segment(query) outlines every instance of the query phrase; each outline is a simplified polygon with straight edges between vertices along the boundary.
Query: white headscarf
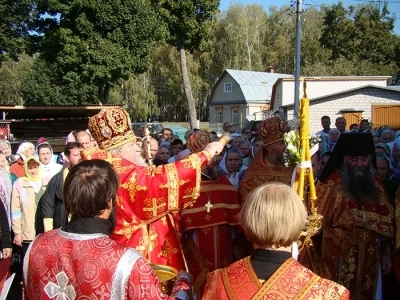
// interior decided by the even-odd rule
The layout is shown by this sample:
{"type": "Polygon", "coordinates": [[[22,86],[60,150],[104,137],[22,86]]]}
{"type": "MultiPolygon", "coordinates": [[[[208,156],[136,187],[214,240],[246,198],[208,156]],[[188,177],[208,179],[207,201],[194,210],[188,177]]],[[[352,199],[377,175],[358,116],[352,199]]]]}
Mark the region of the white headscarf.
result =
{"type": "Polygon", "coordinates": [[[30,147],[31,147],[35,148],[34,144],[30,142],[24,142],[22,143],[21,143],[16,153],[18,155],[25,161],[27,157],[26,158],[25,151],[30,147]]]}

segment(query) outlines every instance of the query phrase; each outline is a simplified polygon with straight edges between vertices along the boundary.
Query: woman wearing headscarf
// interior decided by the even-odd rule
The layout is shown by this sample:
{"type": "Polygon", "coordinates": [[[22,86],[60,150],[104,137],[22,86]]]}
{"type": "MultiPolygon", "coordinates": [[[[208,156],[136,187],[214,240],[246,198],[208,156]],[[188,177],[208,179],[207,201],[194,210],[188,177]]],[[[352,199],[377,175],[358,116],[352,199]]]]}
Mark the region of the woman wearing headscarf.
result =
{"type": "Polygon", "coordinates": [[[62,165],[55,163],[52,158],[53,158],[53,151],[50,145],[46,140],[44,143],[38,144],[36,149],[36,153],[35,153],[39,160],[41,164],[41,169],[42,175],[43,177],[47,177],[48,179],[49,180],[62,169],[62,165]]]}
{"type": "Polygon", "coordinates": [[[394,204],[394,200],[396,192],[399,186],[398,182],[392,179],[393,173],[393,168],[389,158],[388,157],[384,155],[380,154],[376,155],[376,161],[377,169],[376,169],[378,177],[381,179],[387,191],[392,204],[394,204]]]}
{"type": "Polygon", "coordinates": [[[20,178],[14,183],[13,187],[11,205],[12,230],[15,235],[13,241],[15,245],[22,246],[22,259],[25,254],[31,241],[43,230],[43,225],[40,217],[40,211],[36,214],[40,198],[44,193],[48,182],[47,178],[43,178],[41,175],[41,165],[37,158],[32,156],[25,159],[24,164],[25,176],[20,178]]]}
{"type": "Polygon", "coordinates": [[[328,146],[330,151],[334,151],[333,150],[340,136],[340,131],[336,128],[334,128],[329,131],[328,142],[328,146]]]}
{"type": "Polygon", "coordinates": [[[11,182],[12,185],[17,179],[17,176],[11,172],[9,163],[5,155],[4,154],[0,154],[0,169],[7,175],[11,182]]]}
{"type": "Polygon", "coordinates": [[[391,160],[393,168],[393,175],[392,179],[400,183],[400,137],[393,142],[390,146],[388,142],[389,148],[391,145],[391,160]]]}
{"type": "Polygon", "coordinates": [[[239,149],[232,147],[226,151],[224,159],[224,163],[220,165],[222,170],[228,179],[235,188],[237,190],[239,186],[240,181],[243,177],[247,169],[247,167],[243,165],[243,160],[242,155],[239,149]]]}
{"type": "Polygon", "coordinates": [[[10,168],[11,172],[17,176],[19,178],[25,176],[24,165],[24,163],[27,157],[33,156],[35,152],[35,147],[33,143],[27,142],[23,142],[19,147],[16,154],[19,156],[16,163],[13,164],[10,168]]]}
{"type": "Polygon", "coordinates": [[[161,165],[168,164],[168,160],[170,156],[170,150],[168,146],[163,143],[159,146],[156,156],[156,157],[154,160],[154,165],[157,166],[161,165]]]}

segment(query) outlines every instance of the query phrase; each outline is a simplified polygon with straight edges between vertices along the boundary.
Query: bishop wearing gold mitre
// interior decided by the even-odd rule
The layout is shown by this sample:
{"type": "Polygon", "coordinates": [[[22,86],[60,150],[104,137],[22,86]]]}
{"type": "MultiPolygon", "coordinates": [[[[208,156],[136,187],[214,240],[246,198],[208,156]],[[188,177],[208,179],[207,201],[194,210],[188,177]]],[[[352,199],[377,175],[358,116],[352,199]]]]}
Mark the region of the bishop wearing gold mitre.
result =
{"type": "Polygon", "coordinates": [[[293,168],[285,166],[284,159],[284,154],[286,150],[286,145],[284,139],[284,135],[288,129],[286,122],[281,117],[270,117],[259,124],[259,132],[262,137],[264,145],[262,150],[253,160],[239,186],[239,190],[242,202],[245,202],[248,193],[257,187],[265,183],[274,181],[284,183],[290,186],[293,170],[293,168]]]}
{"type": "Polygon", "coordinates": [[[203,151],[190,155],[184,159],[173,163],[154,167],[146,166],[141,156],[141,149],[136,143],[137,138],[132,131],[129,115],[122,107],[103,108],[98,114],[89,119],[88,129],[100,148],[85,149],[82,153],[83,159],[102,159],[110,161],[119,175],[120,185],[117,195],[116,214],[116,227],[110,237],[119,243],[136,249],[152,263],[162,264],[171,266],[178,270],[185,269],[184,259],[180,242],[178,228],[173,213],[191,205],[199,196],[201,176],[201,170],[214,156],[222,151],[223,145],[219,142],[214,142],[207,145],[203,151]]]}

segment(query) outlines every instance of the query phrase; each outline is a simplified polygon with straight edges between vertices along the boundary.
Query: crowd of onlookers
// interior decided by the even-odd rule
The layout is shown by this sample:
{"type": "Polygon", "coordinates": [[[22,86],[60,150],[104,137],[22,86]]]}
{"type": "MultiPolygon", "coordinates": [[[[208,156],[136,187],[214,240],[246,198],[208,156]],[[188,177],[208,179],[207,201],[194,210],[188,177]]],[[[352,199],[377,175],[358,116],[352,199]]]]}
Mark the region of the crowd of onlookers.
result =
{"type": "MultiPolygon", "coordinates": [[[[70,148],[66,148],[67,153],[54,154],[50,143],[44,138],[39,138],[36,143],[24,142],[19,145],[16,153],[12,153],[10,142],[6,140],[0,140],[0,198],[3,205],[0,205],[1,256],[5,258],[1,262],[1,270],[8,270],[9,266],[5,265],[7,257],[20,263],[30,243],[37,234],[44,231],[42,216],[37,210],[41,199],[52,177],[61,173],[71,160],[76,164],[80,161],[80,157],[71,158],[70,148]]],[[[392,202],[400,183],[400,131],[396,132],[390,128],[385,126],[373,130],[367,120],[361,120],[360,124],[350,124],[350,131],[371,132],[374,139],[376,158],[376,172],[384,184],[392,202]]],[[[263,146],[263,141],[260,135],[253,135],[252,131],[244,128],[241,133],[236,133],[234,128],[230,122],[225,122],[222,129],[231,134],[232,139],[225,151],[214,157],[214,162],[220,165],[221,173],[226,176],[233,186],[238,189],[239,183],[249,165],[260,152],[263,146]]],[[[185,143],[200,129],[186,130],[183,141],[169,128],[164,128],[157,138],[146,136],[144,127],[138,125],[134,130],[137,137],[136,143],[142,147],[143,165],[152,164],[156,166],[180,160],[190,154],[185,143]]],[[[313,151],[312,162],[316,178],[322,170],[342,133],[346,132],[346,120],[342,117],[336,118],[335,127],[331,127],[331,122],[329,116],[323,116],[321,120],[322,130],[315,133],[319,138],[319,145],[317,151],[313,151]]],[[[79,143],[81,148],[88,148],[98,146],[87,131],[72,132],[67,136],[66,144],[72,147],[70,143],[79,143]]],[[[219,138],[216,132],[210,132],[213,142],[219,138]]],[[[7,274],[0,274],[0,290],[2,284],[7,274]]]]}
{"type": "MultiPolygon", "coordinates": [[[[369,132],[372,134],[375,147],[376,161],[377,167],[376,169],[377,173],[387,186],[392,185],[394,181],[400,184],[400,130],[396,131],[386,125],[375,129],[372,129],[368,120],[362,119],[359,124],[351,124],[348,131],[369,132]]],[[[317,132],[316,135],[319,135],[325,146],[325,150],[322,152],[328,152],[328,154],[333,151],[337,141],[342,133],[347,132],[346,127],[346,120],[342,117],[336,118],[335,127],[331,128],[331,122],[329,116],[323,116],[321,119],[322,130],[317,132]]]]}

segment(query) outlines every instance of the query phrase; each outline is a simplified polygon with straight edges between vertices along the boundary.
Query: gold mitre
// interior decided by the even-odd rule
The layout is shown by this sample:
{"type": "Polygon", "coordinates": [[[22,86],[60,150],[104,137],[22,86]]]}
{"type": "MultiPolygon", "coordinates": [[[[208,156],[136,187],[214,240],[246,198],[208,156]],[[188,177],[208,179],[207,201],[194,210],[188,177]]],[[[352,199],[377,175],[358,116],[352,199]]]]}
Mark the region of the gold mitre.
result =
{"type": "Polygon", "coordinates": [[[126,110],[120,107],[112,107],[108,108],[103,108],[100,112],[89,119],[88,127],[91,135],[96,141],[99,147],[104,150],[110,150],[121,146],[130,141],[136,141],[136,137],[132,131],[130,118],[126,110]]]}

